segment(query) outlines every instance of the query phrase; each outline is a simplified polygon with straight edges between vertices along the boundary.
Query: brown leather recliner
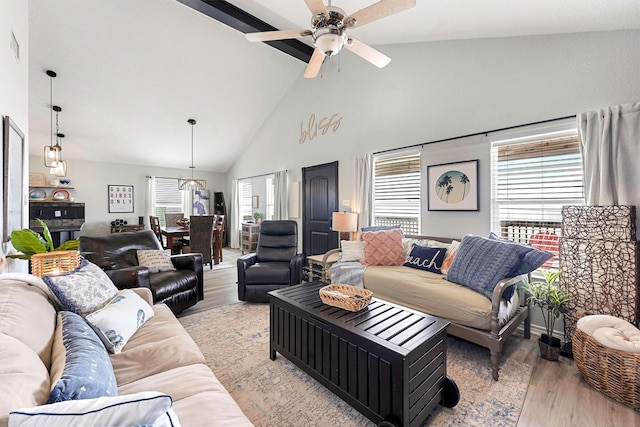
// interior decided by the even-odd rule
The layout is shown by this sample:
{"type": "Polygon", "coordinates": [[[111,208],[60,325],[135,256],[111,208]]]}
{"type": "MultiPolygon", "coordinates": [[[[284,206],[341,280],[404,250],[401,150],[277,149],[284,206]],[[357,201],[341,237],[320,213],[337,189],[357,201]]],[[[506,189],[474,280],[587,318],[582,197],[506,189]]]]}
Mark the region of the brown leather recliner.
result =
{"type": "Polygon", "coordinates": [[[80,243],[79,250],[86,259],[102,268],[119,289],[139,287],[145,287],[150,289],[153,295],[154,303],[164,303],[176,314],[193,305],[204,298],[203,284],[203,271],[202,254],[194,253],[179,255],[174,255],[170,258],[176,270],[150,273],[148,268],[139,266],[137,259],[137,250],[163,250],[161,245],[153,231],[146,231],[115,233],[103,236],[79,236],[80,243]]]}

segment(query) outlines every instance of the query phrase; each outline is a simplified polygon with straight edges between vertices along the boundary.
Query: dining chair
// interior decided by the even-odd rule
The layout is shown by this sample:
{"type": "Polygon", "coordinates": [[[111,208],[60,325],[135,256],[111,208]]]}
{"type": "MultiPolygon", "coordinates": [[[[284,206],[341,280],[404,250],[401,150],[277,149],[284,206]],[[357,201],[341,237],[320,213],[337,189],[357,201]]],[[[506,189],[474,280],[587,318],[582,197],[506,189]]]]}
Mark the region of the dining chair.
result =
{"type": "Polygon", "coordinates": [[[226,221],[225,215],[220,214],[216,216],[213,237],[213,260],[216,265],[223,261],[222,249],[225,235],[226,221]]]}
{"type": "Polygon", "coordinates": [[[213,265],[212,255],[213,251],[213,243],[214,217],[213,215],[206,215],[202,216],[191,216],[189,225],[190,229],[190,238],[189,251],[192,253],[202,253],[203,265],[209,264],[212,269],[213,265]]]}
{"type": "Polygon", "coordinates": [[[150,216],[150,227],[160,242],[163,248],[167,248],[164,242],[163,241],[163,237],[161,233],[161,229],[159,217],[155,216],[150,216]]]}

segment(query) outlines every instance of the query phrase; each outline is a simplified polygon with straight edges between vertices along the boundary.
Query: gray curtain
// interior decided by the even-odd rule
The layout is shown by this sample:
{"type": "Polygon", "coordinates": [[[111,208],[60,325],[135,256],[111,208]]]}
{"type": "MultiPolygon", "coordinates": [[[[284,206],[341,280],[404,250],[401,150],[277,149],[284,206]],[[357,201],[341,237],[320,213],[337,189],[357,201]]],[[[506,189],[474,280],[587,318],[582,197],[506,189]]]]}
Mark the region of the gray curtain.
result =
{"type": "Polygon", "coordinates": [[[587,112],[577,115],[577,124],[582,155],[586,204],[594,206],[599,205],[640,205],[640,168],[638,164],[640,157],[640,102],[636,103],[612,106],[596,111],[587,112]]]}
{"type": "Polygon", "coordinates": [[[359,228],[365,227],[370,225],[371,216],[372,198],[373,160],[372,153],[355,156],[354,161],[354,180],[355,184],[353,213],[354,212],[359,214],[359,228]]]}
{"type": "Polygon", "coordinates": [[[278,171],[274,173],[274,220],[284,220],[288,219],[288,181],[287,170],[282,171],[278,171]]]}

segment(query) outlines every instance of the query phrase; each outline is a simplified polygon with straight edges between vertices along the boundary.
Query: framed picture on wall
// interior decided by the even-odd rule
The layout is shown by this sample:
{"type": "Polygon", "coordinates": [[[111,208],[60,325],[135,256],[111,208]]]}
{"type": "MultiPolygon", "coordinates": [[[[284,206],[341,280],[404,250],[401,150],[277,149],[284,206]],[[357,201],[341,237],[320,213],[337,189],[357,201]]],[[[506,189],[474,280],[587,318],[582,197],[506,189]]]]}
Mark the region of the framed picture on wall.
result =
{"type": "Polygon", "coordinates": [[[478,211],[478,160],[471,160],[469,161],[457,162],[427,166],[428,211],[478,211]]]}
{"type": "Polygon", "coordinates": [[[130,185],[108,185],[108,213],[134,213],[134,186],[130,185]]]}
{"type": "Polygon", "coordinates": [[[209,215],[210,211],[210,190],[201,190],[197,189],[193,191],[193,215],[209,215]]]}
{"type": "Polygon", "coordinates": [[[26,202],[23,187],[24,157],[24,135],[15,123],[9,116],[4,116],[3,127],[3,148],[2,153],[3,175],[2,179],[3,195],[3,222],[4,226],[2,242],[9,241],[11,231],[15,230],[19,230],[23,228],[23,214],[26,202]]]}

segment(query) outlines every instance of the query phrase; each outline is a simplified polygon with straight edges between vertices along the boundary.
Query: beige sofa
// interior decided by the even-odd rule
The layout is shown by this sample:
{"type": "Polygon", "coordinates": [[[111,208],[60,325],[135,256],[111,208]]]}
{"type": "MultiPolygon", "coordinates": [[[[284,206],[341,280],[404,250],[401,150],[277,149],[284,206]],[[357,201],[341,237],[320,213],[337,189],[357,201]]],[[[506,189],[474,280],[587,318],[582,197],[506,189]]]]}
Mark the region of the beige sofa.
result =
{"type": "MultiPolygon", "coordinates": [[[[524,322],[524,336],[530,338],[530,327],[529,308],[517,292],[507,301],[501,297],[506,289],[528,279],[526,275],[503,280],[497,283],[491,300],[468,287],[447,281],[444,275],[403,266],[367,266],[363,276],[363,286],[373,292],[374,297],[398,304],[451,321],[447,333],[488,348],[491,353],[491,366],[493,379],[498,380],[501,355],[505,341],[524,322]]],[[[452,239],[421,236],[406,236],[412,241],[430,241],[437,240],[446,244],[451,243],[452,239]]],[[[325,262],[340,249],[335,249],[325,254],[325,262]]]]}
{"type": "MultiPolygon", "coordinates": [[[[153,305],[154,316],[141,326],[127,343],[121,353],[109,355],[114,370],[119,395],[130,394],[146,391],[158,391],[172,396],[173,402],[172,406],[182,426],[248,426],[252,425],[206,364],[204,357],[199,348],[166,305],[153,305]]],[[[17,278],[33,282],[40,280],[34,276],[14,274],[0,275],[0,368],[0,427],[8,425],[8,415],[13,410],[41,405],[47,400],[51,387],[49,374],[57,356],[51,351],[55,346],[56,310],[50,301],[47,288],[31,285],[17,278]]],[[[134,291],[152,305],[152,297],[149,289],[139,288],[134,291]]]]}

